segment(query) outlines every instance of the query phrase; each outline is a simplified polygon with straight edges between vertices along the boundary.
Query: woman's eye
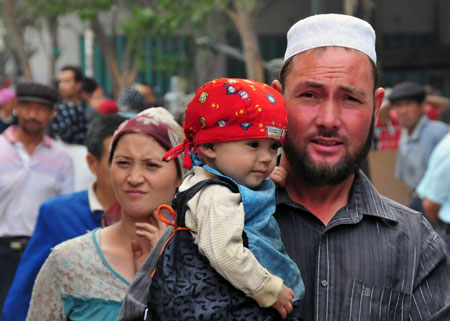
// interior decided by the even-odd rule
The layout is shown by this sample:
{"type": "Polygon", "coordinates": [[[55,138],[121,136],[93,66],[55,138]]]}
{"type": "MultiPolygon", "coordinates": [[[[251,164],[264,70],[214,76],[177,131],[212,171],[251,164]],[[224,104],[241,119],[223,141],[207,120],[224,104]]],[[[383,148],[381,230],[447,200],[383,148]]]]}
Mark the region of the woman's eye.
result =
{"type": "Polygon", "coordinates": [[[154,168],[158,168],[161,166],[159,164],[155,163],[147,163],[146,166],[149,167],[154,168]]]}
{"type": "Polygon", "coordinates": [[[130,163],[128,161],[120,160],[115,162],[117,163],[116,164],[119,166],[126,166],[130,163]]]}

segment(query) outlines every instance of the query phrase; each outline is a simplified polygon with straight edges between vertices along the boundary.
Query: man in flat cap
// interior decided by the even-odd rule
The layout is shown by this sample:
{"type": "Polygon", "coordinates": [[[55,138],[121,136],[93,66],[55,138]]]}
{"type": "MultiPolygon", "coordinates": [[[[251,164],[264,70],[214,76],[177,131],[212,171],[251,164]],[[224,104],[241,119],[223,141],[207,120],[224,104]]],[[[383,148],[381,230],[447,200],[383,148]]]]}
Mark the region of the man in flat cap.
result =
{"type": "Polygon", "coordinates": [[[448,126],[442,122],[430,120],[425,113],[425,102],[426,92],[424,86],[417,83],[408,81],[400,83],[394,86],[388,98],[392,107],[397,115],[399,124],[402,126],[402,131],[398,150],[396,166],[396,177],[400,178],[408,185],[410,192],[410,196],[409,207],[418,211],[423,212],[422,201],[417,194],[416,189],[427,168],[428,160],[432,152],[435,147],[449,131],[448,126]]]}
{"type": "Polygon", "coordinates": [[[18,119],[18,125],[9,127],[0,136],[0,281],[0,310],[14,275],[22,253],[34,228],[40,204],[51,197],[72,192],[73,188],[73,176],[71,159],[61,146],[44,134],[47,125],[52,119],[54,115],[54,106],[58,99],[58,93],[54,88],[40,83],[28,82],[18,84],[16,89],[17,103],[16,112],[18,119]]]}
{"type": "MultiPolygon", "coordinates": [[[[283,240],[289,254],[298,265],[304,279],[306,294],[301,303],[302,319],[306,321],[345,320],[450,320],[450,261],[443,241],[434,231],[424,216],[380,195],[359,168],[360,162],[366,157],[371,145],[373,130],[384,95],[384,89],[377,87],[378,72],[376,67],[375,32],[367,22],[347,15],[328,14],[309,17],[298,22],[289,30],[285,61],[279,80],[272,85],[284,94],[288,118],[288,133],[280,164],[288,173],[284,188],[278,189],[276,214],[283,240]]],[[[161,248],[171,232],[169,228],[136,275],[125,298],[119,320],[144,320],[151,272],[157,261],[161,248]]]]}

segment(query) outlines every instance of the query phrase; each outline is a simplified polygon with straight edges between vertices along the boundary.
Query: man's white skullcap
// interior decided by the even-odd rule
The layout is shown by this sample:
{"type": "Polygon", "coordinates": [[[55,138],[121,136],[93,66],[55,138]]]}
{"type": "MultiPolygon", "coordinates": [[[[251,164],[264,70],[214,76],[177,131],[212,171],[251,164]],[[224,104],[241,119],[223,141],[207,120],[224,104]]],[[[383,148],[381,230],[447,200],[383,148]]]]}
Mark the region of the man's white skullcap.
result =
{"type": "Polygon", "coordinates": [[[320,14],[303,19],[294,24],[287,33],[287,49],[284,57],[284,61],[299,53],[318,47],[334,46],[345,47],[355,49],[364,53],[376,64],[375,41],[376,37],[373,29],[369,23],[353,16],[337,14],[320,14]]]}

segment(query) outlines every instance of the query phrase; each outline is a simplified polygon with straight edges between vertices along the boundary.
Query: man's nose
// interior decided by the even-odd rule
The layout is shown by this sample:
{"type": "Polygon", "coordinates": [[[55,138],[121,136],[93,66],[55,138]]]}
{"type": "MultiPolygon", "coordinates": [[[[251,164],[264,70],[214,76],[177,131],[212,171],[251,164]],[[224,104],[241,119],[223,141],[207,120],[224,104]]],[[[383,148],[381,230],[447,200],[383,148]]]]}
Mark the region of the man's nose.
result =
{"type": "Polygon", "coordinates": [[[322,105],[319,107],[318,114],[316,120],[317,125],[324,128],[331,129],[335,129],[340,127],[341,123],[341,117],[340,108],[338,104],[332,99],[327,99],[329,100],[324,101],[322,105]]]}

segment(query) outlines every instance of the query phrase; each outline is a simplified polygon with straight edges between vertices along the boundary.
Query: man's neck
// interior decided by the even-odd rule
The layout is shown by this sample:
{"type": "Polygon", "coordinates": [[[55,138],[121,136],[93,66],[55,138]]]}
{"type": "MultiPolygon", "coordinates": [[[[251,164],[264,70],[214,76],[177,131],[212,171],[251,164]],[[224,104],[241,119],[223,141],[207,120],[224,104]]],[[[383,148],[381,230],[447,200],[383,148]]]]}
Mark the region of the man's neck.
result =
{"type": "Polygon", "coordinates": [[[306,182],[302,178],[297,176],[287,163],[286,167],[288,174],[285,187],[292,201],[302,205],[318,218],[324,225],[327,225],[338,211],[347,204],[350,191],[355,175],[350,176],[342,182],[336,185],[327,185],[318,187],[306,182]]]}
{"type": "Polygon", "coordinates": [[[102,206],[105,211],[109,208],[111,207],[115,200],[114,191],[108,192],[109,189],[100,187],[97,181],[94,185],[94,192],[99,202],[102,206]]]}
{"type": "Polygon", "coordinates": [[[66,97],[68,98],[64,98],[63,101],[64,104],[70,103],[70,102],[76,105],[80,106],[81,104],[82,103],[80,98],[78,97],[66,97]]]}
{"type": "Polygon", "coordinates": [[[26,132],[19,126],[15,132],[14,133],[15,138],[23,144],[26,151],[31,155],[35,149],[42,141],[44,136],[44,135],[43,131],[42,133],[30,134],[26,132]]]}

